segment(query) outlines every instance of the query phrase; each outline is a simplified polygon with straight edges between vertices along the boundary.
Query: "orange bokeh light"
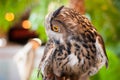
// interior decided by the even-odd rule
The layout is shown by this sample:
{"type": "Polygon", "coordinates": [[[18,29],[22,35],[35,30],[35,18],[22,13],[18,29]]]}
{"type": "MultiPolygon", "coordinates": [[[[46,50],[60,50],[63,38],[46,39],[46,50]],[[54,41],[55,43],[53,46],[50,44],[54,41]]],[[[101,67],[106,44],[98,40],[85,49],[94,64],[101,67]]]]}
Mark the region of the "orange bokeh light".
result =
{"type": "Polygon", "coordinates": [[[31,22],[28,20],[24,20],[22,23],[22,27],[26,29],[29,29],[31,26],[31,22]]]}
{"type": "Polygon", "coordinates": [[[14,19],[14,13],[10,12],[9,12],[5,14],[5,19],[8,21],[13,21],[14,19]]]}

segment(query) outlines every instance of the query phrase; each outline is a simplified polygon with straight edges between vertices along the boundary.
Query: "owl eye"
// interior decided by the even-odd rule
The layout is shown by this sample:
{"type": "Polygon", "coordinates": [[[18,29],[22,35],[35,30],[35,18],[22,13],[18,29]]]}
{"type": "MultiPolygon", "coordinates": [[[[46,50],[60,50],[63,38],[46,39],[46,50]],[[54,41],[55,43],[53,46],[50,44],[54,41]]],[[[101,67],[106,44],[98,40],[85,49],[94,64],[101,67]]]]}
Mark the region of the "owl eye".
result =
{"type": "Polygon", "coordinates": [[[56,32],[60,31],[59,30],[58,26],[52,26],[52,30],[56,32]]]}

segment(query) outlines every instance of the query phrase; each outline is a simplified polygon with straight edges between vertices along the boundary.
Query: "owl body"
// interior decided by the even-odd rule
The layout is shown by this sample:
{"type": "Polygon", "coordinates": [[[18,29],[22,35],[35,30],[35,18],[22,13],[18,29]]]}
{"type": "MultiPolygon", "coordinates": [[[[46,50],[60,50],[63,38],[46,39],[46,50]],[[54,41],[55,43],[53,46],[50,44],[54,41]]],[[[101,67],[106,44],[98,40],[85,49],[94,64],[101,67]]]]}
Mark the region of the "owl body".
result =
{"type": "Polygon", "coordinates": [[[44,54],[40,64],[40,68],[42,72],[43,78],[46,80],[68,80],[66,79],[75,80],[80,80],[81,76],[85,75],[89,76],[93,75],[98,72],[100,68],[104,65],[108,66],[108,61],[105,49],[104,44],[102,37],[98,34],[96,30],[89,20],[84,16],[72,9],[61,6],[57,11],[51,13],[47,16],[45,24],[47,33],[49,38],[49,40],[46,46],[44,54]]]}

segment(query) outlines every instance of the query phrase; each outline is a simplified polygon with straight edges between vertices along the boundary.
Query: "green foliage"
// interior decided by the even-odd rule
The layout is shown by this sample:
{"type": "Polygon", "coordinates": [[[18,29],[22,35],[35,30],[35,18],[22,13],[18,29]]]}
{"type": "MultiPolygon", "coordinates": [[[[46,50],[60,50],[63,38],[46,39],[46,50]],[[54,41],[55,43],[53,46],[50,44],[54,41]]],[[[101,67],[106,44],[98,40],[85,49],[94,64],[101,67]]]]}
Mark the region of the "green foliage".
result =
{"type": "Polygon", "coordinates": [[[37,78],[38,70],[39,69],[34,69],[34,70],[31,76],[30,80],[42,80],[42,76],[41,75],[38,77],[37,78]]]}
{"type": "Polygon", "coordinates": [[[0,19],[1,17],[0,22],[0,30],[3,30],[0,33],[1,35],[2,33],[6,34],[11,25],[15,23],[18,19],[19,21],[19,19],[26,9],[31,8],[32,10],[32,12],[29,19],[31,21],[32,25],[32,29],[35,30],[36,30],[36,31],[39,35],[39,37],[42,41],[44,44],[47,40],[47,37],[45,31],[44,24],[44,20],[46,15],[49,11],[56,10],[54,9],[61,5],[66,3],[68,1],[66,0],[28,0],[30,1],[26,0],[6,0],[8,1],[4,0],[1,0],[0,3],[0,19]],[[5,14],[9,12],[12,12],[14,14],[15,18],[13,21],[7,21],[5,18],[5,14]]]}
{"type": "Polygon", "coordinates": [[[25,9],[31,6],[32,6],[32,2],[34,1],[34,3],[38,0],[28,0],[30,1],[26,0],[0,0],[0,29],[2,29],[2,31],[6,32],[9,28],[12,23],[20,17],[21,13],[24,13],[22,12],[26,10],[25,9]],[[14,13],[15,17],[15,20],[11,22],[10,22],[6,20],[5,19],[5,14],[7,13],[10,12],[14,13]]]}
{"type": "Polygon", "coordinates": [[[105,67],[100,70],[99,73],[92,77],[91,76],[91,80],[119,80],[120,76],[120,68],[119,70],[120,66],[120,61],[118,57],[110,50],[107,50],[107,54],[109,59],[109,66],[107,70],[105,67]]]}
{"type": "Polygon", "coordinates": [[[48,6],[50,2],[50,0],[40,0],[39,4],[35,7],[32,9],[32,12],[29,20],[32,22],[32,29],[36,30],[39,35],[39,37],[42,41],[42,43],[45,43],[47,41],[47,37],[45,31],[44,24],[45,14],[46,16],[48,6]]]}

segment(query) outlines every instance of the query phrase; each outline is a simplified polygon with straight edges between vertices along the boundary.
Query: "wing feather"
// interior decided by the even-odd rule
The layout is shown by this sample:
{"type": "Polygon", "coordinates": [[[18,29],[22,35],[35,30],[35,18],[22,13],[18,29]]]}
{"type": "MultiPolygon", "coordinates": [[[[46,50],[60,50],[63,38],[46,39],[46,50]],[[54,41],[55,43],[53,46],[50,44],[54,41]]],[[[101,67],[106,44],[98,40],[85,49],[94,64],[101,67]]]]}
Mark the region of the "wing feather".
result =
{"type": "Polygon", "coordinates": [[[51,52],[53,49],[54,48],[53,41],[50,39],[47,43],[44,50],[44,53],[40,62],[38,69],[38,75],[36,76],[39,76],[41,69],[41,67],[43,63],[47,58],[48,60],[49,55],[50,57],[51,52]]]}
{"type": "Polygon", "coordinates": [[[106,62],[105,63],[107,69],[108,67],[108,59],[105,48],[104,42],[101,36],[99,34],[98,39],[98,40],[103,50],[104,54],[106,58],[106,62]]]}

